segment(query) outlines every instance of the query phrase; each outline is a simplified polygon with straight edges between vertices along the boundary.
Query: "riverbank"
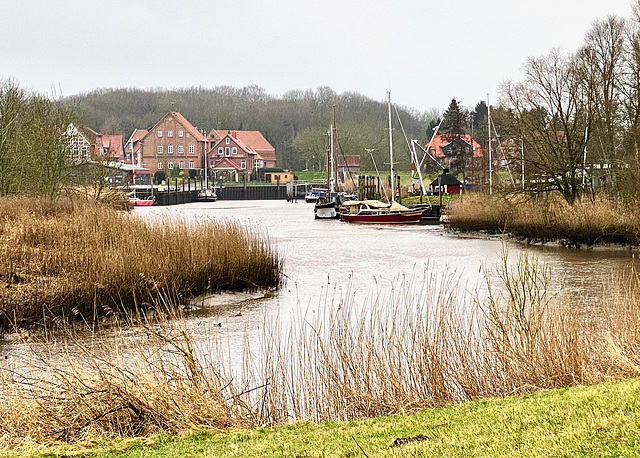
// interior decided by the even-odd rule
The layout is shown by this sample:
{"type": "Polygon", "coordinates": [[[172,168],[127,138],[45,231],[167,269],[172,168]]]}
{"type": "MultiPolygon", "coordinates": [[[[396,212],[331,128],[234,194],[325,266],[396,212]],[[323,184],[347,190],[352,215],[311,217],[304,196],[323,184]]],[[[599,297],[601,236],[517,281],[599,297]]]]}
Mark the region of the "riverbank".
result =
{"type": "Polygon", "coordinates": [[[0,331],[30,326],[44,327],[59,326],[68,320],[93,322],[104,317],[144,313],[149,309],[184,305],[190,298],[207,292],[252,290],[276,288],[281,284],[282,260],[271,245],[266,235],[253,228],[229,221],[222,222],[206,219],[188,221],[177,218],[166,218],[147,223],[134,215],[93,201],[60,199],[56,201],[25,198],[2,198],[0,205],[0,331]]]}
{"type": "Polygon", "coordinates": [[[594,201],[588,200],[580,201],[570,205],[558,198],[530,198],[520,195],[496,196],[469,194],[452,204],[449,214],[448,226],[453,230],[470,233],[506,234],[526,243],[535,244],[557,243],[563,246],[576,248],[601,246],[620,247],[637,247],[640,242],[640,214],[634,204],[618,200],[599,198],[594,201]]]}
{"type": "Polygon", "coordinates": [[[458,406],[428,410],[414,415],[392,415],[357,421],[314,423],[305,422],[273,427],[262,427],[254,429],[204,430],[176,435],[158,435],[148,438],[106,441],[89,441],[73,445],[48,447],[26,446],[20,450],[3,450],[7,458],[57,456],[61,457],[84,456],[129,458],[186,456],[195,457],[262,457],[303,456],[307,457],[336,456],[401,457],[405,456],[482,457],[509,456],[529,457],[556,456],[633,456],[640,454],[638,435],[640,412],[637,401],[640,395],[640,379],[630,379],[587,387],[583,386],[499,399],[475,401],[458,406]]]}

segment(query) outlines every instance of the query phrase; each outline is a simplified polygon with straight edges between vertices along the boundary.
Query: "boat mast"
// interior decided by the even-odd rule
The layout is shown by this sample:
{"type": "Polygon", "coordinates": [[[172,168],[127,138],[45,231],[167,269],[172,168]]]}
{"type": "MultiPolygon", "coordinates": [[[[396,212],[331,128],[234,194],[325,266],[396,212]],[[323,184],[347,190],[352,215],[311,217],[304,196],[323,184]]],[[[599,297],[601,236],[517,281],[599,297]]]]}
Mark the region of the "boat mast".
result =
{"type": "Polygon", "coordinates": [[[335,105],[331,108],[333,109],[332,116],[332,123],[330,129],[330,168],[329,191],[329,199],[335,191],[336,182],[335,151],[335,105]]]}
{"type": "Polygon", "coordinates": [[[389,141],[390,146],[389,150],[390,154],[390,169],[391,191],[391,200],[395,202],[395,179],[393,169],[393,148],[392,129],[391,106],[391,100],[390,91],[387,91],[388,103],[388,111],[389,133],[389,141]]]}

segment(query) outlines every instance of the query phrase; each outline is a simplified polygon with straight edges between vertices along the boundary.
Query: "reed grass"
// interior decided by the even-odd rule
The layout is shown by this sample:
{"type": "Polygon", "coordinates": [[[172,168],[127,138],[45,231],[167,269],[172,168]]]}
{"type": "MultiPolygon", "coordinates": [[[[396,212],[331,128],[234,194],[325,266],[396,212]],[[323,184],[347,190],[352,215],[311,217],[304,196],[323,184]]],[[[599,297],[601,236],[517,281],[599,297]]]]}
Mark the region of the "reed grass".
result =
{"type": "Polygon", "coordinates": [[[516,237],[536,242],[560,241],[571,246],[607,244],[636,245],[640,242],[640,216],[636,203],[602,197],[592,200],[578,201],[571,205],[557,198],[530,198],[520,195],[507,195],[491,196],[480,194],[467,194],[463,199],[455,202],[450,213],[450,228],[463,231],[487,231],[493,233],[508,233],[516,237]]]}
{"type": "Polygon", "coordinates": [[[437,275],[426,272],[424,278],[401,278],[386,296],[373,296],[359,304],[351,293],[325,292],[313,310],[304,311],[286,328],[277,320],[267,320],[257,343],[248,334],[243,352],[230,356],[216,329],[189,331],[178,318],[155,322],[139,328],[124,327],[110,334],[77,335],[71,330],[57,342],[34,340],[11,344],[11,355],[0,363],[0,447],[148,434],[160,431],[177,432],[197,427],[221,428],[280,424],[296,420],[344,420],[415,411],[480,399],[597,382],[640,375],[640,276],[633,270],[615,281],[616,289],[602,298],[602,314],[585,313],[576,298],[550,294],[550,270],[525,253],[513,268],[506,253],[494,272],[487,272],[487,293],[468,292],[449,274],[437,275]]]}
{"type": "Polygon", "coordinates": [[[121,311],[144,310],[161,296],[169,296],[172,304],[180,306],[194,296],[208,291],[256,289],[278,287],[283,262],[270,245],[268,237],[256,228],[247,228],[233,221],[218,222],[207,220],[189,222],[168,217],[151,225],[134,216],[91,201],[69,200],[52,201],[23,198],[7,198],[0,201],[0,329],[78,317],[91,320],[121,311]]]}

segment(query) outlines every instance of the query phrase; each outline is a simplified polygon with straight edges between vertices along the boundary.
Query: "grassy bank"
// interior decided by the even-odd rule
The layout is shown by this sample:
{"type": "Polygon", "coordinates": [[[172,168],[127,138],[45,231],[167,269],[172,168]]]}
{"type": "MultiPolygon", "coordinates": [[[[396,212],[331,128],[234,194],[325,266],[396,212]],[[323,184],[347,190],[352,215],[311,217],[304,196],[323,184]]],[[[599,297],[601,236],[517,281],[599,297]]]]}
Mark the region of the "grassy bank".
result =
{"type": "Polygon", "coordinates": [[[282,262],[270,245],[266,237],[258,231],[232,222],[164,220],[149,224],[126,212],[119,212],[110,207],[86,201],[59,200],[54,202],[40,199],[6,198],[0,201],[0,329],[62,321],[70,317],[82,317],[88,321],[120,311],[130,312],[167,302],[177,306],[194,296],[208,291],[256,289],[274,287],[279,284],[282,262]]]}
{"type": "Polygon", "coordinates": [[[185,328],[177,320],[156,321],[140,328],[127,327],[107,334],[77,334],[71,329],[54,344],[43,338],[12,342],[0,364],[0,446],[9,447],[138,436],[149,437],[161,432],[173,434],[200,428],[227,429],[281,425],[296,421],[348,421],[402,413],[407,414],[479,400],[640,376],[640,278],[635,271],[616,281],[595,310],[582,304],[579,297],[551,295],[549,269],[525,255],[514,265],[505,258],[495,274],[503,286],[496,292],[496,276],[486,282],[490,294],[468,293],[456,283],[453,275],[435,276],[426,271],[425,278],[401,281],[393,288],[359,304],[348,290],[343,296],[330,291],[318,299],[318,304],[293,319],[289,329],[284,329],[276,318],[249,332],[239,354],[228,353],[229,343],[220,338],[219,328],[185,328]]]}
{"type": "Polygon", "coordinates": [[[640,215],[635,204],[621,201],[602,198],[592,201],[586,199],[570,205],[558,198],[528,198],[522,195],[504,196],[492,196],[476,194],[466,194],[462,200],[455,201],[450,216],[450,226],[454,229],[464,231],[486,231],[494,233],[508,233],[514,236],[536,242],[544,242],[558,240],[571,246],[580,245],[591,246],[601,244],[639,245],[640,241],[640,215]]]}
{"type": "Polygon", "coordinates": [[[131,458],[188,456],[195,457],[434,457],[485,457],[506,456],[529,457],[558,456],[637,456],[640,452],[640,405],[640,381],[634,379],[620,382],[611,382],[594,386],[554,390],[538,394],[473,402],[455,407],[428,410],[414,415],[394,415],[357,421],[320,423],[296,423],[273,428],[239,429],[228,431],[202,431],[180,436],[161,435],[150,438],[125,441],[96,441],[83,444],[45,449],[31,448],[11,456],[95,456],[131,458]]]}

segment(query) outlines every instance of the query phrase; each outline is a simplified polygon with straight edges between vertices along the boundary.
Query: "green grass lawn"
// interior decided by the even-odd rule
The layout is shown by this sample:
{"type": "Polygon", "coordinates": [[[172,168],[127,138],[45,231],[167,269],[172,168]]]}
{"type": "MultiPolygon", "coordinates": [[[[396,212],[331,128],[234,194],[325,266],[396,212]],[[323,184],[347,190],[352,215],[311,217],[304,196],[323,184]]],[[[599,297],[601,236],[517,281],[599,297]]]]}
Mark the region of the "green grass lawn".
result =
{"type": "Polygon", "coordinates": [[[455,407],[429,410],[415,415],[396,415],[365,420],[316,424],[305,422],[270,428],[243,430],[196,432],[181,438],[162,434],[150,440],[95,442],[79,446],[41,450],[37,453],[6,456],[48,456],[165,457],[185,456],[192,457],[375,457],[490,457],[501,456],[524,457],[574,456],[589,457],[640,456],[640,380],[632,379],[593,386],[559,390],[502,399],[472,402],[455,407]]]}

